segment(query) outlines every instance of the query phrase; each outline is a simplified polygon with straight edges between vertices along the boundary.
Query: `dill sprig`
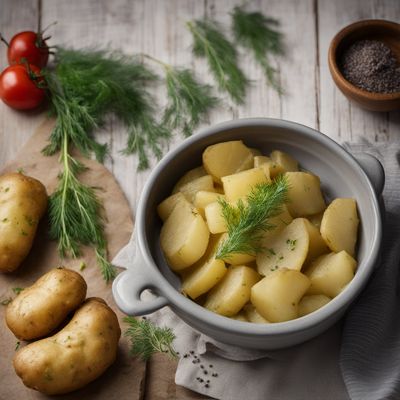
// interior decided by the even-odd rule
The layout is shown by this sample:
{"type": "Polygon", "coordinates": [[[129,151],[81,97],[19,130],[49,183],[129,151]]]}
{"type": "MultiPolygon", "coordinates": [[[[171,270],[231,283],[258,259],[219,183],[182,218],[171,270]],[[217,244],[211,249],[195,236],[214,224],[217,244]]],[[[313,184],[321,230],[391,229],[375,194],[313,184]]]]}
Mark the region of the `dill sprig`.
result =
{"type": "Polygon", "coordinates": [[[173,347],[172,343],[175,338],[173,331],[168,327],[161,328],[155,325],[147,319],[138,320],[133,317],[125,317],[124,320],[129,326],[124,335],[130,338],[131,344],[131,355],[138,356],[143,360],[148,360],[153,354],[158,352],[168,354],[171,358],[176,358],[177,354],[173,347]]]}
{"type": "Polygon", "coordinates": [[[272,67],[269,58],[270,54],[278,55],[283,53],[282,34],[275,28],[280,25],[278,20],[266,16],[259,12],[245,12],[242,7],[235,6],[231,15],[232,17],[232,25],[233,31],[236,41],[244,47],[251,49],[256,60],[261,65],[269,83],[281,94],[282,90],[276,78],[276,69],[272,67]]]}
{"type": "Polygon", "coordinates": [[[228,237],[223,242],[218,249],[216,256],[219,259],[228,259],[233,253],[242,253],[254,255],[264,250],[264,246],[262,245],[263,233],[275,227],[267,220],[277,215],[282,211],[282,206],[287,200],[288,185],[286,179],[281,176],[271,183],[259,184],[255,186],[247,197],[245,202],[241,199],[237,202],[236,206],[229,204],[226,200],[219,198],[218,200],[222,208],[222,214],[227,226],[228,237]]]}
{"type": "Polygon", "coordinates": [[[193,52],[196,56],[206,58],[209,68],[221,90],[227,92],[238,105],[244,102],[248,80],[238,65],[236,49],[223,33],[220,26],[214,21],[205,19],[203,20],[196,20],[187,22],[187,26],[193,37],[193,52]]]}
{"type": "Polygon", "coordinates": [[[102,205],[95,192],[95,189],[80,182],[77,176],[87,168],[79,161],[71,156],[69,152],[69,136],[65,132],[61,145],[61,154],[60,158],[63,166],[63,169],[59,176],[59,184],[55,191],[50,197],[49,204],[50,236],[58,241],[58,248],[62,257],[69,255],[77,258],[80,254],[80,247],[83,245],[90,245],[94,247],[97,261],[102,273],[104,279],[107,283],[116,276],[116,269],[111,263],[107,261],[107,245],[103,230],[102,205]]]}

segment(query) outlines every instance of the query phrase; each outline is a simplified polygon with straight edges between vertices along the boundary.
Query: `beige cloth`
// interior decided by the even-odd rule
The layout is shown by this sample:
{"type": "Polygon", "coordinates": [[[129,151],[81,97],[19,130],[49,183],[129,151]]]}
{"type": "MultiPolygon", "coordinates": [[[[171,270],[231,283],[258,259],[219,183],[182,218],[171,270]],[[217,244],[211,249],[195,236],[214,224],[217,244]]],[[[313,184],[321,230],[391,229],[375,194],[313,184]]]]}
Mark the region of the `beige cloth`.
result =
{"type": "MultiPolygon", "coordinates": [[[[11,274],[0,274],[0,300],[15,296],[11,288],[29,286],[43,274],[52,268],[62,264],[78,271],[81,261],[85,261],[86,267],[81,273],[88,284],[88,296],[96,296],[104,298],[117,314],[123,331],[122,315],[115,305],[111,291],[111,284],[107,285],[103,281],[92,251],[85,248],[81,259],[61,261],[58,255],[56,243],[47,237],[48,221],[42,221],[32,250],[28,257],[18,270],[11,274]]],[[[112,400],[136,400],[142,397],[142,389],[145,373],[145,364],[129,356],[129,345],[126,338],[121,338],[117,360],[102,377],[82,389],[71,394],[57,397],[57,399],[112,400]]],[[[108,241],[110,256],[113,257],[128,241],[132,231],[133,224],[129,206],[122,192],[114,178],[103,166],[94,161],[82,160],[90,169],[82,175],[82,180],[89,184],[103,188],[98,193],[103,200],[107,219],[105,230],[108,241]]],[[[60,168],[57,155],[50,157],[43,156],[40,152],[45,145],[54,123],[52,120],[47,120],[36,132],[26,145],[22,147],[16,159],[3,168],[2,172],[15,171],[19,168],[23,168],[24,172],[42,181],[50,194],[54,190],[60,168]]],[[[6,326],[4,319],[5,306],[0,306],[0,400],[22,400],[50,398],[24,386],[13,370],[12,363],[17,340],[6,326]]]]}

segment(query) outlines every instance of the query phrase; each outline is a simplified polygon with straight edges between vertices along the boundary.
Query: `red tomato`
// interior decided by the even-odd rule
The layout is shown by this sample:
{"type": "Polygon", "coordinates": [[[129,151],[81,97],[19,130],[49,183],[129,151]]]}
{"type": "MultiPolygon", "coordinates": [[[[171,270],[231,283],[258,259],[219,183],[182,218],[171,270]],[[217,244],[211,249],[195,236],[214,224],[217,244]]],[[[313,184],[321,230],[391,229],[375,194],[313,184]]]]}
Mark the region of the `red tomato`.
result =
{"type": "Polygon", "coordinates": [[[40,69],[33,65],[25,66],[27,65],[18,64],[7,67],[0,76],[0,98],[9,106],[15,109],[23,110],[36,108],[38,106],[43,102],[45,95],[45,89],[38,87],[39,84],[44,82],[43,78],[40,75],[40,69]]]}
{"type": "Polygon", "coordinates": [[[24,58],[29,64],[35,65],[41,68],[45,67],[48,61],[49,55],[49,49],[41,33],[37,33],[32,31],[26,31],[16,34],[10,41],[7,54],[9,63],[11,65],[24,62],[24,58]]]}

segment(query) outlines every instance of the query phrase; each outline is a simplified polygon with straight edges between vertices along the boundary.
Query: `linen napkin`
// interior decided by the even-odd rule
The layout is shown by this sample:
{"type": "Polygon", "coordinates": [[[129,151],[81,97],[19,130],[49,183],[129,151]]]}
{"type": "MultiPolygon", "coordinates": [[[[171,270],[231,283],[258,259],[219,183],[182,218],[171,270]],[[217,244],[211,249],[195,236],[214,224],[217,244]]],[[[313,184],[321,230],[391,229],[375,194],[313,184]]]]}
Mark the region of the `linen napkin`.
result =
{"type": "MultiPolygon", "coordinates": [[[[171,327],[176,335],[174,345],[180,356],[175,378],[176,384],[213,398],[236,400],[248,399],[303,400],[361,400],[400,399],[400,319],[396,317],[396,308],[400,303],[398,296],[398,271],[400,256],[400,248],[397,244],[400,231],[400,191],[399,168],[400,152],[398,144],[390,145],[386,143],[372,147],[369,143],[346,144],[349,151],[370,153],[377,157],[384,166],[386,174],[386,184],[384,196],[387,213],[384,243],[380,267],[376,271],[367,288],[350,310],[344,320],[340,322],[321,335],[305,343],[286,349],[274,351],[249,350],[223,344],[198,332],[186,324],[167,307],[147,317],[157,325],[171,327]]],[[[117,256],[113,262],[117,265],[132,268],[135,250],[135,241],[132,236],[131,241],[117,256]]]]}

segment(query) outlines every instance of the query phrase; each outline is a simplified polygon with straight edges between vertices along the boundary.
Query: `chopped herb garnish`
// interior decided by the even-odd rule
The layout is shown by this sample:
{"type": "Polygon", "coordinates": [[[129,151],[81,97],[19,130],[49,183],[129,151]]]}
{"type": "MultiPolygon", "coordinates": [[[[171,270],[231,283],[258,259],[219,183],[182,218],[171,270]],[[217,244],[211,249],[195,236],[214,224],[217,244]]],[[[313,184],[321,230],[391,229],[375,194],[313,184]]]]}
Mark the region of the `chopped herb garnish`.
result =
{"type": "Polygon", "coordinates": [[[80,265],[79,270],[82,271],[86,268],[86,264],[83,262],[81,262],[80,265]]]}
{"type": "Polygon", "coordinates": [[[12,302],[12,298],[10,296],[9,298],[3,299],[0,304],[4,306],[5,306],[11,303],[12,302]]]}
{"type": "Polygon", "coordinates": [[[17,295],[19,295],[24,289],[25,288],[15,287],[11,289],[13,290],[12,291],[17,295]]]}
{"type": "Polygon", "coordinates": [[[289,249],[292,251],[294,251],[296,247],[297,240],[287,239],[286,244],[287,244],[289,249]]]}
{"type": "Polygon", "coordinates": [[[20,345],[20,341],[17,341],[15,347],[15,351],[17,351],[19,349],[20,345]]]}

